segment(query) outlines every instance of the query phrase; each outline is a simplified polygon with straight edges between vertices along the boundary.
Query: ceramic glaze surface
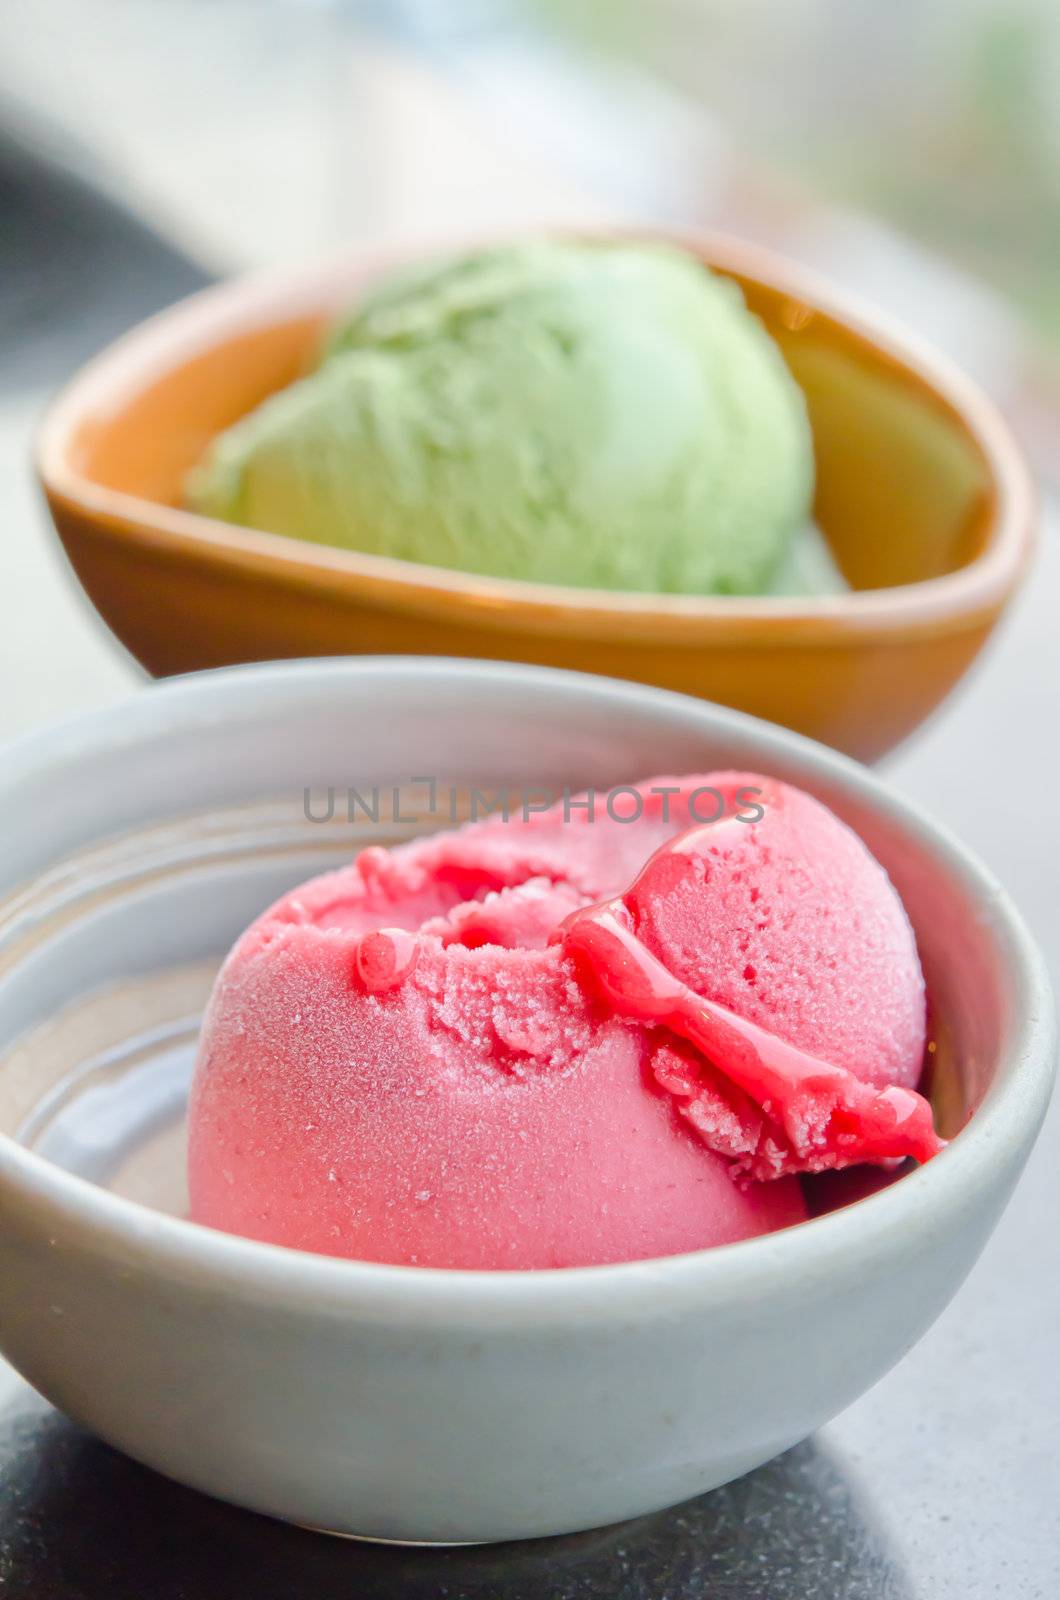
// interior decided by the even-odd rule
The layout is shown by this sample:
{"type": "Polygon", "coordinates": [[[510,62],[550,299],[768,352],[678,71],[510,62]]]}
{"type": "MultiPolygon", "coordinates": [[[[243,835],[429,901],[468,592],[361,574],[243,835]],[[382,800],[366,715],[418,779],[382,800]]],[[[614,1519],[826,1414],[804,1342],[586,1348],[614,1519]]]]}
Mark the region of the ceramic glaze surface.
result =
{"type": "Polygon", "coordinates": [[[40,436],[39,471],[61,539],[87,593],[117,636],[156,675],[269,658],[381,651],[516,660],[607,674],[688,692],[777,721],[868,760],[897,744],[945,697],[975,657],[1027,566],[1033,521],[1031,482],[1006,425],[983,394],[940,358],[788,262],[733,239],[689,234],[676,240],[720,273],[733,277],[778,344],[807,399],[818,471],[815,515],[854,594],[805,600],[627,594],[482,578],[237,528],[182,509],[184,478],[216,434],[301,374],[328,321],[395,261],[356,253],[293,272],[220,286],[150,320],[88,366],[57,402],[40,436]]]}
{"type": "Polygon", "coordinates": [[[963,850],[862,770],[787,733],[690,700],[632,686],[518,668],[389,659],[251,668],[147,690],[124,707],[12,749],[0,783],[0,1053],[0,1350],[45,1396],[113,1444],[183,1483],[292,1521],[385,1538],[446,1541],[514,1538],[595,1526],[676,1502],[740,1474],[808,1434],[876,1380],[934,1319],[973,1262],[1018,1175],[1043,1113],[1052,1074],[1052,1008],[1040,960],[997,884],[963,850]],[[435,771],[485,783],[608,785],[647,771],[724,765],[768,771],[809,789],[856,828],[895,879],[917,933],[945,1064],[932,1090],[948,1148],[924,1167],[855,1205],[769,1237],[668,1259],[558,1272],[472,1273],[384,1267],[303,1255],[196,1228],[159,1208],[145,1183],[152,1126],[163,1147],[181,1076],[182,1027],[225,944],[268,900],[352,846],[341,820],[334,835],[302,814],[303,790],[435,771]],[[57,1035],[64,1017],[160,992],[143,1008],[137,1055],[107,1056],[112,1021],[98,1022],[91,1091],[104,1146],[93,1169],[57,1035]],[[76,773],[78,805],[51,804],[76,773]],[[137,1081],[149,1108],[137,1122],[137,1081]]]}

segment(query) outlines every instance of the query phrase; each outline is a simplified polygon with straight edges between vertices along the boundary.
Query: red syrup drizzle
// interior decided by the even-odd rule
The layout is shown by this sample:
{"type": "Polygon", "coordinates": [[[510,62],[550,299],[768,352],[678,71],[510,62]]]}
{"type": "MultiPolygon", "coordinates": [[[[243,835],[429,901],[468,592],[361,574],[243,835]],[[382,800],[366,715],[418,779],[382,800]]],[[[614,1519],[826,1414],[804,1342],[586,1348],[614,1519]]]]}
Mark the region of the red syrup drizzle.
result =
{"type": "Polygon", "coordinates": [[[916,1091],[896,1086],[877,1088],[861,1081],[853,1073],[820,1060],[690,989],[673,975],[638,939],[628,901],[659,863],[670,856],[694,854],[713,837],[711,823],[687,830],[654,853],[625,895],[579,909],[566,918],[552,936],[614,1012],[646,1026],[666,1029],[692,1047],[694,1058],[679,1046],[656,1050],[651,1066],[659,1083],[679,1100],[681,1111],[709,1145],[734,1158],[736,1169],[756,1178],[771,1178],[786,1172],[813,1172],[865,1162],[882,1163],[912,1157],[924,1163],[945,1146],[935,1131],[930,1103],[916,1091]]]}

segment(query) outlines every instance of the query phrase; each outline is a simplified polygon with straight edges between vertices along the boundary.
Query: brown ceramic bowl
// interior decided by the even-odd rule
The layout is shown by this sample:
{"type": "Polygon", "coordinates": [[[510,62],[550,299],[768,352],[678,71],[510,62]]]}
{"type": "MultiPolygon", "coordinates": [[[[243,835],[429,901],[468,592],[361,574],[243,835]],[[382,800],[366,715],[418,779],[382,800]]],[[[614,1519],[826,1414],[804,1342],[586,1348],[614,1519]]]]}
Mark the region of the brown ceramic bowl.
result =
{"type": "Polygon", "coordinates": [[[228,525],[181,509],[182,481],[213,435],[299,374],[328,320],[393,260],[349,255],[302,270],[237,281],[206,291],[147,322],[95,359],[64,391],[45,422],[39,445],[39,472],[64,546],[85,589],[109,626],[149,671],[158,675],[264,658],[388,652],[512,659],[582,669],[690,692],[782,723],[869,761],[891,748],[926,717],[968,669],[1018,582],[1030,552],[1034,500],[1024,461],[999,413],[959,372],[778,257],[730,239],[689,235],[678,241],[717,270],[732,276],[781,346],[809,401],[818,466],[817,518],[854,593],[817,599],[681,597],[578,589],[494,579],[344,551],[228,525]]]}

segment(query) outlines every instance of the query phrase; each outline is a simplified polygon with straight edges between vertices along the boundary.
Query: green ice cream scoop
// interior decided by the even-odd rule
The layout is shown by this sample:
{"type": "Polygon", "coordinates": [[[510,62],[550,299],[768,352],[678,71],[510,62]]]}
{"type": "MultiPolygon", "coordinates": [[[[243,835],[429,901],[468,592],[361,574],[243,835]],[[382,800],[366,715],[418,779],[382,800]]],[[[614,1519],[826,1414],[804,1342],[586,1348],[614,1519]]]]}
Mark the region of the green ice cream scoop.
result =
{"type": "Polygon", "coordinates": [[[349,549],[487,575],[612,589],[691,593],[756,593],[767,587],[809,511],[813,484],[812,440],[802,395],[771,338],[745,307],[738,289],[675,248],[640,244],[588,244],[543,241],[493,250],[393,278],[366,298],[335,331],[315,370],[220,435],[187,484],[191,507],[231,522],[349,549]]]}

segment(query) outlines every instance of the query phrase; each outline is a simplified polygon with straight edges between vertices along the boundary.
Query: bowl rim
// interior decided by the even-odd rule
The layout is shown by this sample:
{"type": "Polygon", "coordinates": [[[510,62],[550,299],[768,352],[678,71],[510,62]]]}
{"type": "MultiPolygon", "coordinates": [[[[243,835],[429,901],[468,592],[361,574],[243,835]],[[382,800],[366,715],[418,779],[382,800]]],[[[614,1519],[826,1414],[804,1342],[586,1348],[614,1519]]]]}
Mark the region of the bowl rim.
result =
{"type": "Polygon", "coordinates": [[[728,644],[759,639],[763,627],[794,642],[868,629],[900,634],[963,628],[969,615],[988,615],[1005,600],[1031,558],[1035,524],[1035,492],[1028,464],[1000,410],[959,367],[895,319],[775,251],[725,234],[698,229],[536,228],[531,236],[575,237],[596,242],[630,238],[675,244],[720,270],[755,280],[837,325],[844,334],[900,369],[957,423],[982,460],[997,505],[982,551],[952,573],[903,585],[815,597],[661,595],[566,586],[484,576],[337,548],[243,527],[95,483],[74,462],[73,442],[85,421],[128,402],[143,388],[228,337],[304,316],[338,310],[363,285],[396,266],[459,249],[530,236],[525,230],[468,239],[375,248],[351,247],[298,266],[266,269],[205,288],[140,323],[89,361],[59,392],[44,414],[35,445],[36,471],[49,500],[159,550],[190,560],[219,560],[246,571],[266,569],[301,588],[350,590],[416,613],[463,613],[548,633],[610,632],[617,626],[639,638],[700,638],[705,628],[728,644]]]}
{"type": "Polygon", "coordinates": [[[666,690],[549,668],[420,657],[340,657],[215,669],[148,686],[119,705],[24,736],[5,748],[4,783],[47,774],[95,749],[121,748],[164,718],[168,729],[193,729],[205,714],[215,720],[227,704],[266,705],[271,698],[350,688],[384,671],[423,685],[423,669],[447,676],[449,687],[488,683],[517,697],[540,690],[572,696],[614,712],[632,704],[723,736],[731,730],[760,744],[764,766],[775,753],[874,812],[941,861],[977,902],[1014,1001],[1007,1048],[987,1096],[960,1134],[933,1161],[850,1206],[756,1239],[648,1260],[552,1270],[482,1271],[402,1266],[322,1256],[229,1235],[128,1200],[59,1167],[0,1132],[0,1210],[17,1206],[39,1226],[146,1275],[245,1303],[377,1323],[465,1327],[598,1325],[622,1314],[669,1315],[677,1309],[758,1300],[782,1283],[807,1293],[841,1273],[853,1278],[884,1260],[900,1260],[928,1221],[935,1234],[956,1227],[985,1178],[1000,1182],[1024,1160],[1044,1115],[1052,1084],[1056,1050],[1052,992],[1043,956],[996,877],[944,828],[862,766],[809,739],[752,717],[666,690]]]}

